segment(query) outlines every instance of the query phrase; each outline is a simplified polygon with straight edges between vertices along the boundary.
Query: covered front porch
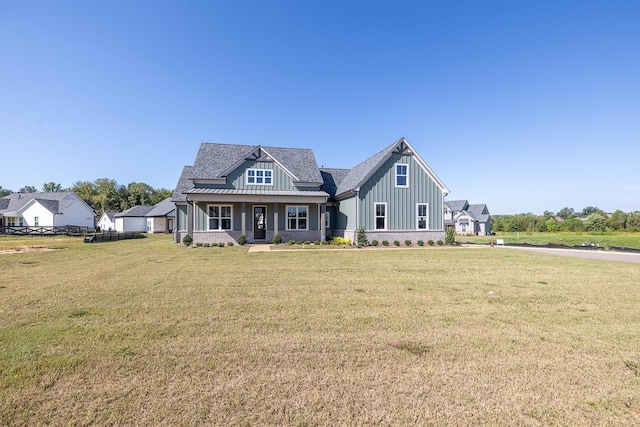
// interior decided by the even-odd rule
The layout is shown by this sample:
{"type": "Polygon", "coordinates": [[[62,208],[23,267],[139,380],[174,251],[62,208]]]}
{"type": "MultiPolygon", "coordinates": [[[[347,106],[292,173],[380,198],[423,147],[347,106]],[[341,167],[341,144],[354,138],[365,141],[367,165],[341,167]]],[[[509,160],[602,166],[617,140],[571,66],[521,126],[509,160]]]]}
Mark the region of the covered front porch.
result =
{"type": "Polygon", "coordinates": [[[272,243],[276,235],[280,236],[284,243],[290,240],[303,241],[325,240],[326,236],[325,221],[327,195],[323,192],[313,191],[269,192],[281,194],[246,194],[246,191],[234,190],[206,189],[207,191],[189,194],[186,216],[186,233],[179,232],[178,239],[182,239],[184,234],[191,234],[194,243],[222,243],[235,242],[243,234],[249,243],[272,243]]]}

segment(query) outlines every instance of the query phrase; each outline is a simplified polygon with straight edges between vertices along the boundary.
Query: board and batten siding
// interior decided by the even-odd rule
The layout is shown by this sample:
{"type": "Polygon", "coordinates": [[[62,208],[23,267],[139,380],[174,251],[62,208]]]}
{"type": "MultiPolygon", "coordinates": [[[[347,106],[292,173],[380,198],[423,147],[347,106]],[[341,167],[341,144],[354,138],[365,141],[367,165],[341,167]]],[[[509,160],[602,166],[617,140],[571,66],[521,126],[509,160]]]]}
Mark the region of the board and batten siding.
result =
{"type": "Polygon", "coordinates": [[[360,201],[359,218],[359,224],[370,230],[375,229],[374,216],[375,203],[387,203],[387,230],[417,230],[417,203],[428,203],[428,230],[443,230],[443,191],[411,155],[404,155],[394,154],[361,186],[359,197],[360,201]],[[396,188],[395,183],[395,167],[397,163],[408,165],[408,188],[396,188]]]}
{"type": "Polygon", "coordinates": [[[262,189],[278,191],[292,190],[292,181],[290,176],[274,162],[262,161],[245,161],[243,164],[227,176],[227,186],[222,188],[245,189],[262,189]],[[249,169],[257,169],[272,170],[272,185],[254,185],[246,183],[246,171],[249,169]]]}
{"type": "Polygon", "coordinates": [[[187,209],[188,209],[187,205],[180,205],[176,204],[176,227],[178,231],[184,231],[188,229],[187,220],[188,216],[187,213],[187,209]]]}

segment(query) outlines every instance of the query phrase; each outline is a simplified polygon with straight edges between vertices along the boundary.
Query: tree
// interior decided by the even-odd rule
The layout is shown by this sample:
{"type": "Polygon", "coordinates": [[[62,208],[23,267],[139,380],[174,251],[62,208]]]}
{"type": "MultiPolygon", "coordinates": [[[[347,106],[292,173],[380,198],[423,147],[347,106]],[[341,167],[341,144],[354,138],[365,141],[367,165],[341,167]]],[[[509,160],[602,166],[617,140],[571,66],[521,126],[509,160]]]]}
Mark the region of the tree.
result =
{"type": "Polygon", "coordinates": [[[620,210],[616,210],[608,219],[608,225],[610,229],[615,230],[625,230],[628,218],[628,214],[620,210]]]}
{"type": "Polygon", "coordinates": [[[594,213],[598,212],[602,212],[599,208],[591,206],[587,206],[589,207],[586,207],[582,210],[581,215],[583,217],[587,217],[594,213]]]}
{"type": "Polygon", "coordinates": [[[2,186],[0,186],[0,197],[4,197],[9,195],[13,193],[11,190],[2,188],[2,186]]]}
{"type": "Polygon", "coordinates": [[[557,216],[563,219],[567,219],[574,216],[575,214],[575,212],[573,208],[565,207],[564,208],[560,210],[557,214],[557,216]]]}
{"type": "Polygon", "coordinates": [[[558,231],[559,225],[556,219],[552,217],[550,218],[548,218],[546,222],[546,231],[550,232],[554,232],[558,231]]]}
{"type": "Polygon", "coordinates": [[[59,183],[50,182],[48,183],[43,184],[42,191],[45,192],[60,192],[64,191],[62,187],[59,183]]]}
{"type": "Polygon", "coordinates": [[[603,232],[607,230],[607,218],[598,212],[592,212],[587,218],[584,224],[585,230],[593,232],[603,232]]]}
{"type": "Polygon", "coordinates": [[[36,193],[38,192],[36,188],[33,186],[28,186],[28,185],[23,187],[18,190],[19,193],[36,193]]]}
{"type": "Polygon", "coordinates": [[[127,187],[128,197],[127,195],[128,205],[130,207],[138,205],[151,205],[156,203],[152,203],[154,196],[155,191],[149,184],[132,182],[127,187]]]}

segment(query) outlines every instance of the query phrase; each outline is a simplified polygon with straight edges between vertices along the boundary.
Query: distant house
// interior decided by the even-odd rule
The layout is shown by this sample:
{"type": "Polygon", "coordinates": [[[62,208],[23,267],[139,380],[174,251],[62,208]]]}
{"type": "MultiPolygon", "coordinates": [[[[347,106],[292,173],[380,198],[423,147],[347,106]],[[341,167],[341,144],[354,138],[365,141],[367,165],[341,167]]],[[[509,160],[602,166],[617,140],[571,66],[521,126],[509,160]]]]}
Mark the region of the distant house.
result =
{"type": "Polygon", "coordinates": [[[175,218],[175,212],[176,208],[170,197],[153,206],[152,210],[148,212],[145,216],[147,223],[147,232],[152,233],[172,233],[174,228],[175,218]]]}
{"type": "Polygon", "coordinates": [[[201,144],[193,165],[184,167],[172,198],[176,206],[176,242],[188,234],[198,243],[235,241],[242,234],[251,242],[273,242],[274,236],[279,235],[283,240],[316,241],[332,235],[350,238],[354,242],[358,228],[364,228],[369,240],[433,240],[444,239],[444,196],[450,192],[407,141],[403,137],[352,169],[318,168],[313,152],[309,149],[208,143],[201,144]]]}
{"type": "Polygon", "coordinates": [[[115,231],[120,232],[147,232],[147,220],[145,216],[147,214],[153,209],[153,206],[138,205],[114,215],[114,223],[115,231]]]}
{"type": "Polygon", "coordinates": [[[116,212],[104,212],[98,222],[98,226],[101,231],[115,231],[115,218],[116,212]]]}
{"type": "Polygon", "coordinates": [[[455,201],[445,201],[445,223],[448,227],[452,227],[457,234],[466,235],[487,235],[491,234],[491,230],[492,220],[486,204],[478,204],[470,205],[467,200],[457,200],[455,201]]]}
{"type": "Polygon", "coordinates": [[[86,227],[90,230],[95,229],[95,212],[91,207],[73,192],[48,192],[44,193],[13,193],[0,199],[0,227],[58,227],[71,226],[86,227]]]}

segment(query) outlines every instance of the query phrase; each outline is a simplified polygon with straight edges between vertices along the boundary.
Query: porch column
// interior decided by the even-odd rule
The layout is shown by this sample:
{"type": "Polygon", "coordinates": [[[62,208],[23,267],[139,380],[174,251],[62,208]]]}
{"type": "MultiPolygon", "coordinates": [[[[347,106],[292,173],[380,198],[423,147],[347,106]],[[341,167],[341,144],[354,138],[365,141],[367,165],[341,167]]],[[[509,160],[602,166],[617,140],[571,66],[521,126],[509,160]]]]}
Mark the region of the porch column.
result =
{"type": "Polygon", "coordinates": [[[194,202],[189,202],[187,205],[187,234],[188,234],[193,237],[194,223],[194,202]]]}
{"type": "Polygon", "coordinates": [[[242,202],[241,207],[241,233],[242,235],[246,236],[246,202],[242,202]]]}
{"type": "Polygon", "coordinates": [[[324,204],[319,204],[320,216],[320,223],[321,241],[327,240],[326,239],[326,229],[325,225],[326,209],[326,204],[322,203],[324,204]]]}
{"type": "Polygon", "coordinates": [[[278,203],[274,203],[274,212],[273,216],[274,226],[274,236],[278,234],[279,234],[278,228],[279,222],[278,215],[279,205],[278,203]]]}

